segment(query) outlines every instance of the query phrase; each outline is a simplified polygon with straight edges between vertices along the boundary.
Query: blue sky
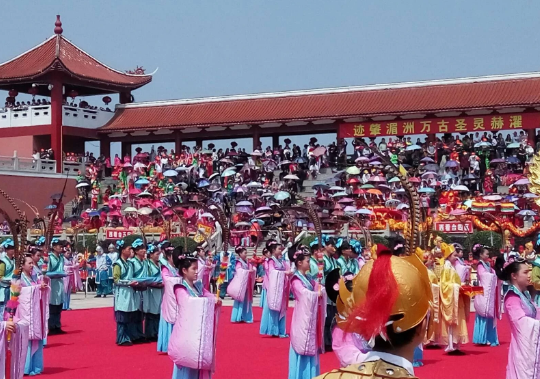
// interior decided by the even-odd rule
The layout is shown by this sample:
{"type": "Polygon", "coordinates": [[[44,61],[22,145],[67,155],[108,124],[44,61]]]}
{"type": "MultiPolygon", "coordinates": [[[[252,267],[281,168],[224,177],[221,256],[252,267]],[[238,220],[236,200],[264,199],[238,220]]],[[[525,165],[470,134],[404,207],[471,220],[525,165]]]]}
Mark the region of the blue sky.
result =
{"type": "Polygon", "coordinates": [[[116,0],[112,1],[35,1],[19,0],[5,8],[0,30],[3,37],[0,61],[5,61],[21,53],[52,35],[56,14],[61,14],[66,37],[104,63],[121,70],[144,66],[149,73],[159,67],[152,83],[134,93],[137,101],[183,98],[394,82],[533,71],[540,69],[540,27],[540,2],[530,1],[485,0],[465,1],[416,0],[407,2],[382,0],[344,1],[295,0],[165,1],[116,0]]]}

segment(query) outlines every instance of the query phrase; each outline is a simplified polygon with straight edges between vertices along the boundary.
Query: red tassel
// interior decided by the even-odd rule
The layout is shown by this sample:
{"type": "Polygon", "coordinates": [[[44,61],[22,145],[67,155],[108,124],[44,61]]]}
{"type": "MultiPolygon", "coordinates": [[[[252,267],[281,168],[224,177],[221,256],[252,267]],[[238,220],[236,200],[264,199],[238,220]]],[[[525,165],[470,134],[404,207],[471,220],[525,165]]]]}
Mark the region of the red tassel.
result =
{"type": "Polygon", "coordinates": [[[380,249],[381,253],[374,262],[370,276],[365,301],[356,308],[349,317],[348,324],[346,330],[350,330],[358,333],[368,341],[373,337],[382,333],[386,337],[386,325],[391,315],[392,308],[398,297],[398,288],[397,283],[391,268],[391,263],[392,253],[387,249],[380,249]]]}

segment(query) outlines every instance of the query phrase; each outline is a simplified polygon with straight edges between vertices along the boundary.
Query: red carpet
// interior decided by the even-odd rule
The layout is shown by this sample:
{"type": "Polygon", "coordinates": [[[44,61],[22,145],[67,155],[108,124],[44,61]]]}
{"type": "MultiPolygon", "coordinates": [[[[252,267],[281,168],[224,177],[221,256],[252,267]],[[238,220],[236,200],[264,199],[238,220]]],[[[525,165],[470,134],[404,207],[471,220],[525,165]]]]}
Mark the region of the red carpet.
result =
{"type": "MultiPolygon", "coordinates": [[[[67,335],[49,337],[48,345],[45,349],[45,376],[52,375],[56,378],[89,379],[114,377],[134,379],[161,378],[170,378],[172,374],[172,364],[167,355],[156,353],[156,343],[126,347],[116,347],[115,342],[115,326],[112,308],[63,312],[62,319],[67,335]]],[[[256,321],[252,324],[230,324],[231,307],[224,307],[221,314],[217,351],[217,371],[213,379],[225,379],[229,378],[242,379],[269,378],[276,379],[287,378],[289,339],[262,337],[258,333],[261,308],[254,309],[256,321]]],[[[428,350],[424,352],[424,367],[416,369],[416,374],[421,378],[453,379],[504,378],[508,347],[510,336],[509,326],[504,319],[499,325],[499,335],[501,346],[493,348],[476,346],[469,344],[464,347],[465,356],[445,356],[441,350],[428,350]]],[[[326,353],[321,358],[322,372],[338,367],[338,362],[333,353],[326,353]]],[[[474,315],[471,315],[471,337],[474,315]]],[[[291,319],[292,309],[287,320],[291,319]]]]}

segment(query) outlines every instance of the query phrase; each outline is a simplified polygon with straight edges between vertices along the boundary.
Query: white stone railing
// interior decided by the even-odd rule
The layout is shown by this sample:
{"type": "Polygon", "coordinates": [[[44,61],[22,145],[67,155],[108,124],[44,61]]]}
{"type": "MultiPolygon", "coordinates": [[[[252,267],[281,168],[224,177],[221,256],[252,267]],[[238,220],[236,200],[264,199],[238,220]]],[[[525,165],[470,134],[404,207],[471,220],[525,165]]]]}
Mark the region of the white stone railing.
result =
{"type": "Polygon", "coordinates": [[[90,129],[95,129],[104,125],[114,116],[114,112],[113,112],[80,108],[63,105],[63,125],[90,129]]]}
{"type": "Polygon", "coordinates": [[[56,173],[56,162],[53,160],[46,160],[27,158],[0,156],[0,171],[20,171],[25,172],[48,173],[56,173]]]}
{"type": "MultiPolygon", "coordinates": [[[[5,109],[0,109],[0,128],[36,126],[41,125],[51,125],[51,105],[41,105],[39,106],[31,106],[20,109],[7,108],[5,109]]],[[[64,105],[62,115],[63,125],[82,128],[95,129],[104,125],[114,116],[114,112],[88,109],[81,108],[64,105]]]]}

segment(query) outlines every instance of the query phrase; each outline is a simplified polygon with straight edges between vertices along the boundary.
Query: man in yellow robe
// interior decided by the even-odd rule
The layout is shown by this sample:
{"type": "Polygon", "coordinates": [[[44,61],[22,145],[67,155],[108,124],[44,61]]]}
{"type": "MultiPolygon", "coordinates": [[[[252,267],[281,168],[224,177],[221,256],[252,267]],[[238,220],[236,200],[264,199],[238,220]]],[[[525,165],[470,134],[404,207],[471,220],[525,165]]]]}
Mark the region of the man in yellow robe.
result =
{"type": "Polygon", "coordinates": [[[440,309],[441,337],[439,343],[447,346],[445,351],[452,354],[462,354],[459,351],[459,345],[468,343],[467,317],[470,311],[470,297],[461,293],[461,279],[454,267],[454,264],[457,259],[457,254],[453,246],[443,243],[441,248],[443,255],[444,261],[439,282],[440,290],[440,309]]]}

